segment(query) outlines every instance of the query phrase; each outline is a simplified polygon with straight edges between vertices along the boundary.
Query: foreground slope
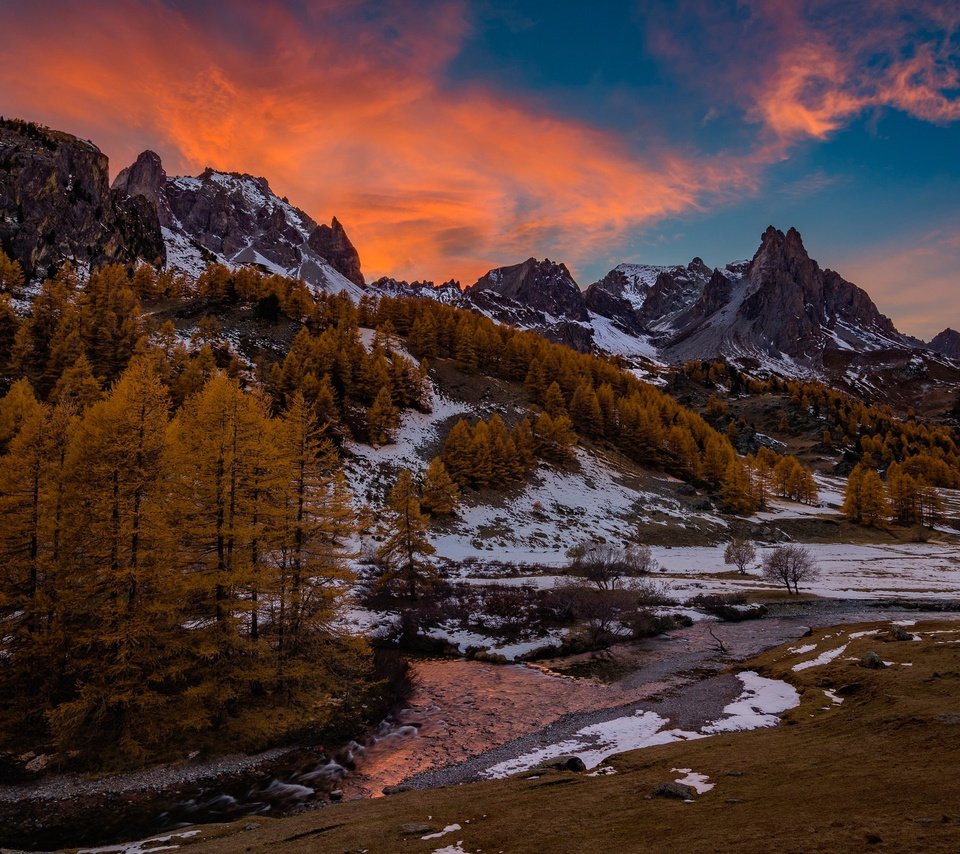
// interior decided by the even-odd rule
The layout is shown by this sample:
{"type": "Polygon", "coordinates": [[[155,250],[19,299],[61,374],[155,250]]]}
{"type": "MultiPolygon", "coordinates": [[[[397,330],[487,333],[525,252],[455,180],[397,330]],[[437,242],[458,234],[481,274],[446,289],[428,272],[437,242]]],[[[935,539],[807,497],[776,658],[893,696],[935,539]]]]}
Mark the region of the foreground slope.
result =
{"type": "Polygon", "coordinates": [[[460,852],[489,851],[538,852],[706,850],[717,851],[857,851],[869,849],[955,851],[960,845],[960,781],[953,772],[960,757],[954,698],[960,685],[956,662],[960,633],[955,622],[906,627],[917,640],[896,641],[887,623],[815,631],[809,641],[774,650],[744,665],[797,686],[802,700],[777,727],[665,745],[618,756],[606,764],[613,771],[595,777],[555,771],[522,774],[512,779],[437,790],[408,792],[379,801],[352,803],[280,821],[261,820],[208,829],[182,843],[187,851],[271,850],[276,851],[460,852]],[[713,787],[687,802],[649,796],[659,784],[678,779],[701,781],[713,787]],[[889,666],[874,670],[859,666],[859,658],[874,649],[889,666]],[[843,656],[825,655],[842,645],[843,656]]]}

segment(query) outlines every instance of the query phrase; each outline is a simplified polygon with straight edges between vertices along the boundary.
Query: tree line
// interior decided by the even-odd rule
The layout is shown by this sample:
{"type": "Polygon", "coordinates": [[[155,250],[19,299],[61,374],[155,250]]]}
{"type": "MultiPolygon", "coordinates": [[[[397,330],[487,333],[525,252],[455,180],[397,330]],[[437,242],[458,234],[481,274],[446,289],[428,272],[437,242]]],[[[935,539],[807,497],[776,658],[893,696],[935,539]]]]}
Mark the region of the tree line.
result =
{"type": "MultiPolygon", "coordinates": [[[[932,486],[943,488],[960,488],[960,448],[955,431],[950,428],[921,422],[909,411],[904,418],[896,414],[889,407],[866,404],[821,383],[773,377],[762,380],[750,377],[723,361],[696,361],[683,364],[679,375],[706,389],[726,390],[731,396],[774,394],[786,396],[789,402],[781,418],[780,429],[795,436],[809,428],[819,428],[824,445],[845,449],[854,461],[875,469],[885,469],[893,463],[900,464],[908,475],[922,478],[932,486]]],[[[730,418],[728,404],[715,394],[707,403],[706,416],[711,423],[736,435],[736,423],[730,418]]]]}

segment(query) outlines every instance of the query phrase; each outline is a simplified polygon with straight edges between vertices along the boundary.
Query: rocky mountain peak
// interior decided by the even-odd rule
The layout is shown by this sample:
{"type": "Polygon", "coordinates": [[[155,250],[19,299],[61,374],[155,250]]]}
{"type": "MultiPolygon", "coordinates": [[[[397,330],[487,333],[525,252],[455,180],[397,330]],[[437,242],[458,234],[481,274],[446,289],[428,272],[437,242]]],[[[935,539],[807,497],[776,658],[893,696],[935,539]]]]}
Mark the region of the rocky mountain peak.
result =
{"type": "MultiPolygon", "coordinates": [[[[802,269],[817,265],[809,257],[800,234],[793,226],[785,233],[769,225],[762,236],[760,245],[751,262],[751,269],[761,271],[769,275],[773,271],[779,270],[797,273],[802,269]]],[[[806,279],[811,271],[807,269],[802,274],[806,279]]]]}
{"type": "Polygon", "coordinates": [[[309,246],[328,260],[333,267],[345,277],[359,286],[364,286],[365,282],[361,269],[359,254],[347,235],[339,220],[334,215],[330,226],[323,224],[318,225],[309,238],[309,246]]]}
{"type": "Polygon", "coordinates": [[[144,150],[134,163],[120,171],[114,180],[112,188],[133,197],[142,196],[153,205],[157,212],[161,226],[170,227],[172,217],[164,191],[167,178],[160,156],[151,150],[144,150]]]}
{"type": "Polygon", "coordinates": [[[468,289],[467,293],[474,296],[483,292],[489,292],[558,318],[579,321],[587,320],[589,316],[584,295],[565,264],[545,259],[541,261],[531,257],[522,263],[490,270],[468,289]]]}
{"type": "Polygon", "coordinates": [[[241,172],[223,172],[207,166],[198,176],[168,177],[157,154],[148,150],[117,176],[114,187],[147,200],[158,212],[171,266],[193,275],[199,275],[210,260],[230,266],[254,265],[269,273],[299,278],[322,290],[337,292],[345,289],[359,299],[364,282],[357,253],[338,220],[330,226],[319,226],[308,214],[272,193],[268,179],[241,172]]]}
{"type": "Polygon", "coordinates": [[[929,343],[928,348],[955,359],[960,359],[960,332],[948,327],[933,337],[929,343]]]}

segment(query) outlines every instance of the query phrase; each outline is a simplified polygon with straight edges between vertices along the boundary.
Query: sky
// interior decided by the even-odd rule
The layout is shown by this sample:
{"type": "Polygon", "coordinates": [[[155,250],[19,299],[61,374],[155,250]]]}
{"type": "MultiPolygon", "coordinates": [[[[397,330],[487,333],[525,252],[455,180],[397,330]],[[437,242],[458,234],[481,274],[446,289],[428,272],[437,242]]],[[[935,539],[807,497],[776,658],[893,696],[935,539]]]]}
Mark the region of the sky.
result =
{"type": "Polygon", "coordinates": [[[337,215],[358,248],[365,275],[471,283],[489,268],[534,257],[564,261],[584,286],[620,262],[685,263],[697,254],[713,266],[752,256],[767,225],[799,228],[810,255],[866,289],[902,331],[927,338],[947,325],[960,328],[960,4],[951,0],[762,0],[574,3],[563,0],[380,0],[374,3],[339,0],[37,0],[1,5],[0,114],[25,118],[93,140],[109,156],[113,175],[148,147],[160,154],[168,174],[197,174],[207,166],[266,177],[273,188],[321,222],[337,215]]]}

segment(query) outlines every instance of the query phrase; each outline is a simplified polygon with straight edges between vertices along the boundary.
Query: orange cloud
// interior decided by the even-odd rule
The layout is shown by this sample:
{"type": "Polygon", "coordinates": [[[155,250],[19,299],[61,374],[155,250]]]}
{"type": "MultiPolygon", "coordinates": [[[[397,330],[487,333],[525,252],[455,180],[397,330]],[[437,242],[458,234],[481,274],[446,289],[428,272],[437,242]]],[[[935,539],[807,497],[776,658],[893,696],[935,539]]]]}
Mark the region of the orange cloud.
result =
{"type": "Polygon", "coordinates": [[[647,45],[690,87],[704,91],[712,99],[708,114],[712,119],[724,114],[723,107],[735,106],[761,127],[765,144],[785,157],[794,143],[807,139],[824,139],[867,110],[888,106],[928,122],[945,123],[960,119],[960,48],[960,5],[934,0],[857,0],[839,3],[834,0],[740,0],[735,13],[728,5],[702,0],[654,3],[648,12],[647,45]]]}
{"type": "Polygon", "coordinates": [[[753,11],[761,17],[775,15],[771,68],[758,74],[756,84],[748,87],[754,102],[752,114],[780,139],[786,141],[807,137],[822,139],[849,122],[852,118],[870,108],[891,107],[926,121],[944,123],[960,119],[960,101],[954,93],[960,85],[955,37],[960,27],[960,9],[955,5],[919,0],[908,5],[896,2],[870,3],[854,8],[855,15],[846,18],[835,4],[811,4],[807,18],[799,12],[800,6],[754,4],[753,11]],[[944,38],[923,40],[924,30],[943,29],[944,38]]]}
{"type": "Polygon", "coordinates": [[[118,0],[107,3],[62,2],[6,11],[0,45],[6,59],[1,109],[91,138],[110,155],[114,173],[148,146],[159,151],[170,174],[194,173],[206,166],[267,176],[274,188],[319,220],[337,214],[359,247],[367,274],[442,279],[455,274],[468,282],[493,265],[544,253],[581,263],[636,227],[701,206],[709,200],[754,189],[751,161],[679,155],[654,146],[641,159],[613,136],[481,88],[448,88],[441,73],[458,51],[469,25],[463,7],[441,2],[427,12],[408,4],[382,4],[361,19],[332,0],[292,8],[279,3],[234,2],[218,19],[216,5],[190,4],[184,13],[159,0],[118,0]]]}

